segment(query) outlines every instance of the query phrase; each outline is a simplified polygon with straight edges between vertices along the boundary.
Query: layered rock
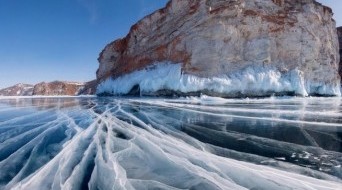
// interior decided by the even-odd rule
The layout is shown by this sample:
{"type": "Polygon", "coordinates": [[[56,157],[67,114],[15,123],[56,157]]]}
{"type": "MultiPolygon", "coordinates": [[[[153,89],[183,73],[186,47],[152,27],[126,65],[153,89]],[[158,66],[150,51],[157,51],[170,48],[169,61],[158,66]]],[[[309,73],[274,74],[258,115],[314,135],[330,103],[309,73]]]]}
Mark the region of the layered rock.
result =
{"type": "MultiPolygon", "coordinates": [[[[238,80],[246,85],[240,89],[232,84],[225,86],[224,82],[219,84],[219,90],[202,86],[193,90],[214,94],[218,93],[228,97],[244,95],[253,96],[253,94],[264,95],[283,93],[306,95],[340,95],[340,78],[338,73],[339,57],[337,35],[331,9],[313,0],[255,0],[251,1],[241,0],[171,0],[166,6],[141,20],[132,27],[128,35],[107,45],[98,58],[100,64],[97,73],[97,78],[101,83],[97,92],[115,94],[120,91],[111,90],[107,81],[113,81],[118,86],[126,85],[125,81],[118,83],[117,79],[133,72],[152,69],[151,65],[163,63],[179,63],[181,67],[181,75],[194,76],[202,80],[212,80],[216,77],[228,78],[230,82],[234,82],[237,73],[243,73],[247,70],[252,69],[258,71],[251,74],[252,81],[243,76],[238,80]],[[273,81],[272,85],[277,87],[276,89],[268,88],[255,88],[261,84],[260,80],[269,80],[262,75],[266,75],[272,80],[275,71],[276,80],[284,79],[283,82],[273,81]],[[273,72],[262,72],[269,70],[273,72]]],[[[189,91],[180,87],[169,89],[168,85],[163,84],[153,90],[163,91],[168,90],[184,92],[188,93],[189,91]]],[[[138,81],[134,86],[139,88],[140,94],[150,94],[151,89],[142,89],[143,83],[138,81]]],[[[178,86],[182,86],[184,82],[196,85],[190,81],[182,81],[178,86]]],[[[179,78],[174,78],[174,83],[179,83],[179,78]]],[[[119,93],[127,93],[128,89],[119,93]]]]}
{"type": "Polygon", "coordinates": [[[84,82],[84,86],[80,91],[78,95],[94,95],[96,93],[97,83],[98,85],[97,80],[91,80],[93,81],[89,81],[85,83],[84,82]]]}
{"type": "Polygon", "coordinates": [[[0,90],[0,96],[31,96],[33,91],[33,85],[28,84],[24,84],[20,83],[13,86],[6,88],[0,90]]]}
{"type": "Polygon", "coordinates": [[[34,96],[32,95],[39,96],[66,96],[89,95],[94,95],[96,91],[97,83],[98,82],[95,80],[83,83],[77,82],[60,81],[48,82],[42,82],[35,85],[25,84],[20,83],[16,85],[7,88],[1,89],[0,90],[0,96],[34,96]]]}
{"type": "Polygon", "coordinates": [[[340,50],[339,48],[340,57],[339,72],[339,73],[342,79],[342,27],[339,27],[338,26],[337,31],[339,43],[340,50]]]}
{"type": "Polygon", "coordinates": [[[55,81],[53,82],[47,83],[45,82],[39,83],[35,85],[33,91],[33,95],[56,96],[61,95],[75,96],[81,94],[85,86],[85,83],[71,82],[59,81],[55,81]]]}

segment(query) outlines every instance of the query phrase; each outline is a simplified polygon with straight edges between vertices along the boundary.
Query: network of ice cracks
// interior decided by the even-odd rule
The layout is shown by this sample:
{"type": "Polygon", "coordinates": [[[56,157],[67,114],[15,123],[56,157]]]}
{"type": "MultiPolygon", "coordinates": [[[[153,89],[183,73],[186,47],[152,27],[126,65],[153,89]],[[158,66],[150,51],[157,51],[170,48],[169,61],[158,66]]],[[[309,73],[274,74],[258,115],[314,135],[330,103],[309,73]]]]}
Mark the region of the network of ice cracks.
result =
{"type": "MultiPolygon", "coordinates": [[[[211,189],[321,189],[341,189],[342,184],[341,175],[342,152],[323,149],[311,134],[329,135],[331,131],[342,131],[340,99],[292,99],[230,100],[203,96],[199,98],[160,99],[140,98],[43,98],[0,100],[0,189],[102,189],[211,189]],[[294,135],[303,139],[302,144],[290,142],[286,137],[270,138],[266,127],[285,132],[290,129],[297,131],[294,135]],[[238,131],[245,126],[251,129],[264,126],[265,134],[261,135],[238,131]],[[304,166],[287,161],[292,158],[301,161],[304,166]],[[239,145],[241,150],[234,149],[239,145]],[[327,107],[335,109],[327,111],[327,107]]],[[[335,149],[341,150],[341,137],[335,136],[329,143],[335,143],[335,149]]]]}

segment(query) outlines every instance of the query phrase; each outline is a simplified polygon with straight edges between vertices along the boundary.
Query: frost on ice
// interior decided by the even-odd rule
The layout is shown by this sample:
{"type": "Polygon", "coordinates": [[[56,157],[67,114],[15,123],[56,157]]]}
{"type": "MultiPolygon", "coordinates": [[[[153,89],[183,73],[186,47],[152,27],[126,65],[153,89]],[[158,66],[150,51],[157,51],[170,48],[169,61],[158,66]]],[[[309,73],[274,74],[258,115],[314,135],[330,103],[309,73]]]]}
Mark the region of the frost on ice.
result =
{"type": "Polygon", "coordinates": [[[342,170],[341,137],[342,127],[341,100],[337,98],[302,98],[290,99],[284,98],[232,100],[203,96],[198,98],[160,99],[66,98],[0,99],[0,189],[166,189],[321,189],[339,189],[342,184],[342,170]]]}
{"type": "Polygon", "coordinates": [[[155,94],[163,90],[170,90],[176,93],[202,93],[211,95],[229,97],[254,96],[269,96],[274,94],[283,95],[299,95],[301,96],[316,95],[341,96],[340,84],[327,84],[305,80],[302,71],[296,69],[283,73],[276,69],[270,66],[254,66],[248,67],[242,71],[228,75],[224,75],[210,78],[204,78],[182,73],[180,64],[162,63],[158,63],[141,70],[125,75],[115,79],[107,79],[98,86],[97,93],[101,94],[105,93],[115,95],[119,95],[128,94],[134,87],[138,86],[141,95],[148,95],[155,94]]]}

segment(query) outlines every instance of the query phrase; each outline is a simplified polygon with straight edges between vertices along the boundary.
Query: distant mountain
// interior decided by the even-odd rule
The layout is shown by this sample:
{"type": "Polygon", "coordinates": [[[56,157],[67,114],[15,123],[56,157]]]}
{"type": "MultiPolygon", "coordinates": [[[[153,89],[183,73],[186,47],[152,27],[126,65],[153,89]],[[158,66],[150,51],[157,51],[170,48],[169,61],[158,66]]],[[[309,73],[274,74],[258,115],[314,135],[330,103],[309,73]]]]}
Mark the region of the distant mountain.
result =
{"type": "Polygon", "coordinates": [[[62,81],[44,82],[39,83],[35,85],[25,84],[20,83],[10,87],[3,89],[0,90],[0,96],[30,96],[34,95],[51,96],[59,96],[64,95],[71,96],[84,95],[88,95],[95,94],[96,88],[96,84],[97,84],[96,80],[95,80],[83,83],[77,82],[62,81]]]}
{"type": "Polygon", "coordinates": [[[42,82],[35,85],[33,91],[33,95],[46,95],[50,96],[59,95],[72,95],[70,96],[78,95],[81,90],[84,86],[84,83],[75,82],[59,81],[52,81],[54,82],[45,83],[47,82],[42,82]]]}
{"type": "Polygon", "coordinates": [[[84,83],[77,82],[61,81],[54,81],[52,82],[47,83],[45,82],[39,83],[35,85],[33,91],[33,95],[38,95],[53,96],[64,95],[73,96],[89,94],[94,94],[96,83],[93,81],[88,82],[84,83]]]}
{"type": "Polygon", "coordinates": [[[5,88],[0,90],[0,96],[28,96],[32,95],[33,89],[34,86],[30,84],[24,84],[20,83],[13,86],[5,88]]]}

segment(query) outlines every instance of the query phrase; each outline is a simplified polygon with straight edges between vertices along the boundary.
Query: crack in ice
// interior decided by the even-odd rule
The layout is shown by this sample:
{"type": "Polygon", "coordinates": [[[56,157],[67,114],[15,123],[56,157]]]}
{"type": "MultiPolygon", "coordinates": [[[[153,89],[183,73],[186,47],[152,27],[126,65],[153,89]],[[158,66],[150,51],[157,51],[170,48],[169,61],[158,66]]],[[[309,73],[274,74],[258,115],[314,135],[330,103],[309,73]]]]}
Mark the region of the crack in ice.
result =
{"type": "MultiPolygon", "coordinates": [[[[327,117],[333,119],[326,122],[303,121],[305,117],[315,115],[316,102],[311,105],[310,100],[300,107],[293,104],[299,100],[270,100],[271,104],[259,109],[260,102],[251,99],[247,105],[240,101],[210,100],[214,104],[208,105],[197,100],[172,99],[166,100],[161,99],[93,98],[77,99],[73,100],[52,102],[50,109],[48,103],[39,104],[33,108],[24,104],[28,99],[19,101],[21,109],[32,108],[32,112],[24,112],[16,117],[0,123],[0,169],[0,189],[152,189],[294,189],[338,189],[342,183],[341,168],[336,167],[342,163],[340,147],[321,147],[321,138],[328,138],[329,142],[337,144],[341,142],[340,137],[332,134],[333,131],[341,133],[341,124],[335,122],[335,117],[342,117],[341,106],[327,113],[317,115],[317,117],[327,117]],[[287,137],[277,136],[277,131],[271,131],[275,134],[262,133],[259,131],[273,129],[294,132],[302,135],[303,140],[287,137]],[[322,166],[327,160],[331,166],[322,166]],[[319,167],[325,167],[326,172],[320,171],[319,167]],[[302,152],[307,152],[307,156],[300,156],[302,152]],[[38,116],[42,117],[34,120],[38,116]]],[[[3,105],[0,110],[14,111],[3,105]]]]}

